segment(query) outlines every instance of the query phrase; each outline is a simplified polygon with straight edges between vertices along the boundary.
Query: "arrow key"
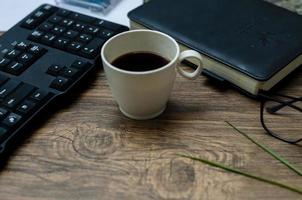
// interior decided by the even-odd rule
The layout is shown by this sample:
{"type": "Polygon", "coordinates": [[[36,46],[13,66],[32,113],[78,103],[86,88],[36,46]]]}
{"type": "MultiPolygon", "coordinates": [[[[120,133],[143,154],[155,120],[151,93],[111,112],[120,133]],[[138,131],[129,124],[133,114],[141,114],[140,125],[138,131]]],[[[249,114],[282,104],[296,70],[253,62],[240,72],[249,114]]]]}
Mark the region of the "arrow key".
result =
{"type": "Polygon", "coordinates": [[[4,120],[2,123],[9,127],[11,127],[15,125],[20,121],[22,117],[21,116],[14,113],[10,113],[4,120]]]}
{"type": "Polygon", "coordinates": [[[51,84],[50,87],[51,87],[60,91],[62,91],[66,89],[70,84],[70,83],[69,79],[62,77],[58,76],[51,84]]]}

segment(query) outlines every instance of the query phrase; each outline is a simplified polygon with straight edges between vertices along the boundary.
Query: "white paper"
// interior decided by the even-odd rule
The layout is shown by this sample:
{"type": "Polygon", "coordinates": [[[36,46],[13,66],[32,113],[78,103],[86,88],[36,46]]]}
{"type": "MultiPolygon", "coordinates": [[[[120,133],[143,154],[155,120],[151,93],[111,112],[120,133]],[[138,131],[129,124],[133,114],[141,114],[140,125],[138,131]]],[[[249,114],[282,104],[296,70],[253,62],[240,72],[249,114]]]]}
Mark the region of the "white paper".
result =
{"type": "MultiPolygon", "coordinates": [[[[44,3],[48,3],[56,6],[55,0],[1,0],[0,7],[0,31],[5,31],[9,29],[39,6],[44,3]]],[[[84,8],[77,7],[64,4],[60,4],[60,7],[76,11],[81,13],[100,18],[121,24],[129,26],[129,20],[126,14],[131,10],[142,4],[142,0],[121,0],[121,2],[107,14],[98,13],[92,12],[84,8]]]]}

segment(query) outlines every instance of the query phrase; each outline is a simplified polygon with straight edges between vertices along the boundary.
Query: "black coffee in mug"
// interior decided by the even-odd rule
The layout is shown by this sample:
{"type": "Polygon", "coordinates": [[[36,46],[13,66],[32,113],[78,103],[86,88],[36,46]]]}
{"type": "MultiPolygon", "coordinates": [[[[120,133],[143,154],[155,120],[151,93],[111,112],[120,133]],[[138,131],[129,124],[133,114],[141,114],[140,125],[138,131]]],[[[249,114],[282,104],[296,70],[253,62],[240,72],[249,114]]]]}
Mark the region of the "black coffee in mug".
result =
{"type": "Polygon", "coordinates": [[[126,54],[119,57],[112,62],[112,65],[118,68],[123,70],[130,71],[138,72],[154,70],[162,67],[168,64],[170,61],[163,57],[153,53],[149,52],[133,52],[126,54]]]}

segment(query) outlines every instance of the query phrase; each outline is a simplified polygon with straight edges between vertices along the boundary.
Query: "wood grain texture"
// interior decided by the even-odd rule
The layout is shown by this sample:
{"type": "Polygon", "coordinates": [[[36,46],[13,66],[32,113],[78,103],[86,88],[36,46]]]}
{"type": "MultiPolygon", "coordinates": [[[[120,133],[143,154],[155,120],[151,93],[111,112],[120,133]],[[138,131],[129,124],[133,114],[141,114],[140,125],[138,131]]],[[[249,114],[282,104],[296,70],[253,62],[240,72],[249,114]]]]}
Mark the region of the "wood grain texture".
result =
{"type": "MultiPolygon", "coordinates": [[[[97,78],[83,93],[72,95],[69,106],[64,105],[40,126],[29,133],[29,137],[14,152],[5,168],[0,173],[0,200],[85,200],[142,199],[205,200],[220,199],[224,200],[261,199],[281,200],[286,199],[302,199],[302,197],[292,192],[209,167],[202,164],[178,157],[175,153],[186,153],[201,156],[208,159],[221,162],[253,173],[301,187],[302,179],[238,134],[223,121],[228,120],[254,138],[273,149],[297,166],[302,168],[302,146],[287,145],[266,135],[259,122],[259,103],[246,97],[231,89],[215,86],[203,76],[193,82],[178,76],[167,109],[163,115],[156,119],[147,121],[135,121],[125,118],[119,111],[109,89],[103,71],[97,73],[97,78]]],[[[288,82],[285,87],[281,89],[283,93],[301,96],[302,92],[302,70],[299,70],[288,82]]],[[[302,129],[302,124],[297,124],[298,128],[302,129]]]]}

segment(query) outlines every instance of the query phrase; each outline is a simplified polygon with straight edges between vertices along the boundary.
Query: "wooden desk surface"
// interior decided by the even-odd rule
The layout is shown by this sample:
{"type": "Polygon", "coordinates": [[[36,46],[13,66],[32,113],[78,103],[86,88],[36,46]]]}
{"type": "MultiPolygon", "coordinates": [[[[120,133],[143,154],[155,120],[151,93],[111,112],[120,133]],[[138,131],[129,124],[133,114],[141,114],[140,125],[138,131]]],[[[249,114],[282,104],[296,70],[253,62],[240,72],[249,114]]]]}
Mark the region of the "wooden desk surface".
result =
{"type": "MultiPolygon", "coordinates": [[[[30,137],[14,152],[5,168],[0,173],[0,200],[9,200],[64,199],[69,200],[88,199],[103,199],[107,200],[120,199],[175,199],[277,199],[302,199],[302,197],[286,190],[216,169],[176,156],[175,153],[188,153],[204,157],[211,160],[222,162],[253,173],[301,187],[302,179],[254,145],[228,127],[224,121],[227,120],[285,157],[294,164],[302,169],[302,148],[298,146],[288,145],[270,137],[265,134],[259,122],[259,103],[239,94],[232,89],[222,90],[213,86],[203,76],[192,82],[178,76],[175,85],[167,110],[161,117],[148,121],[132,121],[121,115],[111,95],[102,71],[91,86],[78,97],[74,98],[71,105],[57,112],[48,120],[32,132],[30,137]]],[[[281,92],[302,96],[302,69],[281,92]]],[[[293,0],[291,4],[282,4],[290,8],[295,3],[302,5],[298,1],[293,0]]]]}

